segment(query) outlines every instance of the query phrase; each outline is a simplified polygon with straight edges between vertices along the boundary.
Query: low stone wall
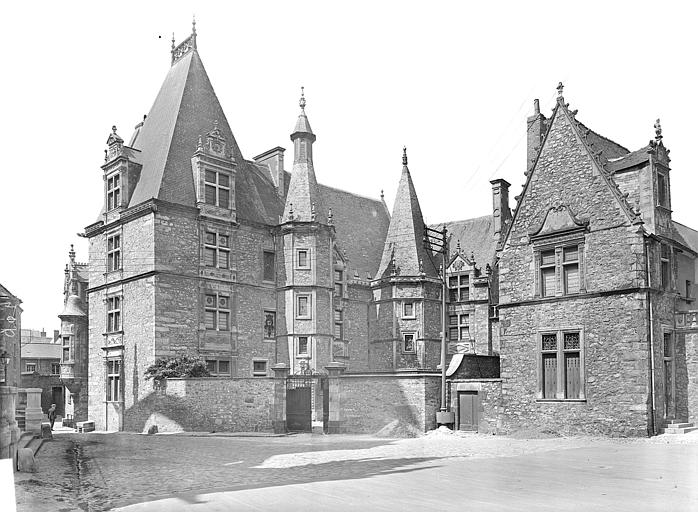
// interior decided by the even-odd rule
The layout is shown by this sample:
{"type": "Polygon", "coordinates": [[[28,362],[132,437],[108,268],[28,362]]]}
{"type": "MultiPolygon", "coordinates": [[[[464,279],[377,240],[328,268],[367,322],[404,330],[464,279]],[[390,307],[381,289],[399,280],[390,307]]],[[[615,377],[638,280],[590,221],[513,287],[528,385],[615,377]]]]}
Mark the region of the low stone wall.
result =
{"type": "Polygon", "coordinates": [[[501,411],[502,379],[455,379],[449,381],[450,404],[451,410],[455,413],[456,421],[454,428],[458,429],[460,426],[459,417],[459,392],[477,392],[479,407],[478,415],[479,421],[477,427],[478,433],[489,433],[496,434],[501,432],[501,411]]]}
{"type": "Polygon", "coordinates": [[[344,374],[341,378],[341,405],[343,425],[342,431],[353,433],[375,433],[395,420],[399,420],[401,424],[410,425],[423,432],[436,428],[435,414],[439,407],[440,393],[440,375],[435,373],[405,373],[378,373],[344,374]]]}
{"type": "Polygon", "coordinates": [[[218,431],[243,432],[272,431],[274,388],[274,380],[270,378],[193,378],[189,379],[168,379],[163,389],[155,391],[124,412],[124,430],[130,431],[147,432],[152,426],[157,426],[158,432],[197,431],[218,431]]]}

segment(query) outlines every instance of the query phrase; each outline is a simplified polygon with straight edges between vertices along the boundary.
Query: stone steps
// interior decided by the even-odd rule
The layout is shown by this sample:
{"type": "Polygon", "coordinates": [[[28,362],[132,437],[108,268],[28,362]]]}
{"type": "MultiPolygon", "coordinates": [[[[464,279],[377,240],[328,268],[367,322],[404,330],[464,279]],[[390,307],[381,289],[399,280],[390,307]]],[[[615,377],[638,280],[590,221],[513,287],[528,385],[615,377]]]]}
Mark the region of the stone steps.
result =
{"type": "Polygon", "coordinates": [[[664,423],[664,427],[659,430],[659,434],[683,434],[698,430],[698,426],[695,426],[693,423],[685,422],[678,420],[672,420],[664,423]]]}
{"type": "Polygon", "coordinates": [[[38,451],[41,447],[44,440],[32,433],[23,432],[20,437],[18,444],[18,449],[25,448],[31,449],[35,456],[38,451]]]}

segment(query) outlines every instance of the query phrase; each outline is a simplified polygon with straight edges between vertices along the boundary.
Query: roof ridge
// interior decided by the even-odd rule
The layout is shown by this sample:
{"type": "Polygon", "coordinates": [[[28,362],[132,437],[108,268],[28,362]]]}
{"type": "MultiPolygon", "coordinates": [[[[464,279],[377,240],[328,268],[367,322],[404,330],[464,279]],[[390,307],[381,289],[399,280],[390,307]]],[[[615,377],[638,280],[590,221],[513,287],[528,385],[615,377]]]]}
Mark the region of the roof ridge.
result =
{"type": "Polygon", "coordinates": [[[484,219],[487,218],[492,218],[492,214],[487,214],[489,215],[478,216],[480,217],[474,217],[466,219],[463,219],[448,221],[433,223],[428,224],[431,226],[437,225],[452,224],[461,222],[465,222],[484,219]]]}
{"type": "Polygon", "coordinates": [[[614,144],[620,148],[623,149],[629,153],[633,153],[632,152],[624,146],[609,138],[593,130],[586,125],[580,121],[577,121],[579,125],[583,126],[586,129],[593,133],[597,136],[605,140],[614,144]]]}

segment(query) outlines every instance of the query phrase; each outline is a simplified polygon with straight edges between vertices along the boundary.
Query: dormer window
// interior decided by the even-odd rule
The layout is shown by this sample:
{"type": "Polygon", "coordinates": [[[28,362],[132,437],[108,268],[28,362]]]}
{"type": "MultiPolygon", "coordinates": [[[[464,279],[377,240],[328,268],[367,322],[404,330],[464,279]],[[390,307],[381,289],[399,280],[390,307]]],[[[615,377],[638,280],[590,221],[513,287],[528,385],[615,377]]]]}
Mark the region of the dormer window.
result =
{"type": "Polygon", "coordinates": [[[205,170],[205,203],[213,206],[217,206],[221,208],[230,208],[230,176],[226,173],[208,170],[205,170]]]}
{"type": "Polygon", "coordinates": [[[453,303],[456,302],[464,302],[470,300],[469,293],[469,275],[465,274],[464,275],[450,276],[448,281],[449,293],[449,301],[453,303]]]}
{"type": "Polygon", "coordinates": [[[107,179],[107,211],[112,210],[120,206],[120,176],[118,173],[113,175],[107,179]]]}

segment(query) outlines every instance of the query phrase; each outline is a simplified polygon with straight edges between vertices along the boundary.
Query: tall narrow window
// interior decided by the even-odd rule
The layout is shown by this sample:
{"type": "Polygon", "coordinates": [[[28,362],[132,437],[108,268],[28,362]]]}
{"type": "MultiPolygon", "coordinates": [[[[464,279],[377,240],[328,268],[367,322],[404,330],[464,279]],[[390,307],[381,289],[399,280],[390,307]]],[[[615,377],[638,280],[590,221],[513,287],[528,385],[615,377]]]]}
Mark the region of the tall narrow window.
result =
{"type": "Polygon", "coordinates": [[[272,311],[264,311],[264,323],[263,327],[264,333],[264,339],[269,340],[275,340],[276,336],[276,313],[272,311]]]}
{"type": "Polygon", "coordinates": [[[306,336],[299,336],[298,339],[298,355],[309,355],[309,338],[306,336]]]}
{"type": "Polygon", "coordinates": [[[542,356],[543,378],[543,398],[549,399],[556,398],[557,388],[557,334],[542,334],[542,356]]]}
{"type": "Polygon", "coordinates": [[[229,296],[211,294],[205,296],[205,325],[206,329],[211,330],[226,331],[230,330],[230,300],[229,296]]]}
{"type": "Polygon", "coordinates": [[[559,331],[555,332],[540,334],[540,349],[541,365],[539,397],[545,399],[579,399],[584,398],[583,387],[583,363],[582,356],[581,335],[580,331],[559,331]]]}
{"type": "Polygon", "coordinates": [[[567,294],[572,294],[579,293],[579,276],[578,253],[578,247],[575,246],[563,248],[563,261],[564,293],[567,294]]]}
{"type": "Polygon", "coordinates": [[[544,297],[554,296],[556,292],[555,281],[555,250],[550,250],[548,251],[544,251],[540,253],[541,295],[544,297]]]}
{"type": "Polygon", "coordinates": [[[122,330],[121,314],[122,306],[122,298],[118,296],[107,298],[107,332],[117,332],[122,330]]]}
{"type": "Polygon", "coordinates": [[[334,315],[334,335],[335,339],[340,340],[344,339],[343,326],[343,310],[335,310],[334,315]]]}
{"type": "Polygon", "coordinates": [[[670,250],[669,246],[665,244],[661,244],[660,254],[661,268],[661,285],[663,289],[670,289],[670,281],[671,275],[670,268],[671,270],[670,250]]]}
{"type": "Polygon", "coordinates": [[[59,375],[60,373],[60,363],[51,363],[51,375],[59,375]]]}
{"type": "Polygon", "coordinates": [[[113,271],[121,269],[121,248],[120,237],[119,233],[114,235],[108,236],[107,241],[107,271],[113,271]]]}
{"type": "Polygon", "coordinates": [[[403,353],[416,353],[415,334],[413,333],[403,333],[403,340],[402,349],[403,353]]]}
{"type": "Polygon", "coordinates": [[[663,206],[668,206],[668,194],[667,177],[661,173],[657,173],[657,195],[658,205],[663,206]]]}
{"type": "Polygon", "coordinates": [[[297,257],[297,268],[310,268],[309,250],[305,249],[300,249],[296,251],[297,257]]]}
{"type": "Polygon", "coordinates": [[[404,302],[403,305],[403,318],[415,318],[415,306],[414,302],[404,302]]]}
{"type": "Polygon", "coordinates": [[[206,170],[204,179],[205,181],[205,203],[223,208],[229,208],[230,204],[230,177],[227,173],[206,170]]]}
{"type": "Polygon", "coordinates": [[[230,249],[229,236],[222,234],[218,234],[214,232],[206,232],[205,237],[205,265],[209,267],[215,267],[223,269],[228,269],[230,266],[230,249]]]}
{"type": "Polygon", "coordinates": [[[107,179],[107,209],[108,211],[116,208],[120,206],[120,174],[115,174],[107,179]]]}
{"type": "Polygon", "coordinates": [[[580,399],[581,379],[580,338],[579,332],[563,332],[563,339],[564,369],[565,399],[580,399]]]}
{"type": "Polygon", "coordinates": [[[62,362],[69,362],[73,360],[72,348],[71,343],[71,338],[68,336],[64,336],[62,339],[62,362]]]}
{"type": "Polygon", "coordinates": [[[122,363],[120,359],[107,360],[107,379],[106,400],[108,401],[117,402],[121,400],[121,379],[122,363]]]}
{"type": "Polygon", "coordinates": [[[296,314],[297,318],[302,318],[306,319],[311,317],[310,312],[310,295],[297,295],[297,305],[296,314]]]}
{"type": "Polygon", "coordinates": [[[343,271],[339,270],[334,270],[334,295],[338,297],[342,297],[344,289],[343,284],[343,271]]]}
{"type": "Polygon", "coordinates": [[[274,282],[275,280],[275,257],[274,252],[268,251],[263,251],[263,281],[274,282]]]}

